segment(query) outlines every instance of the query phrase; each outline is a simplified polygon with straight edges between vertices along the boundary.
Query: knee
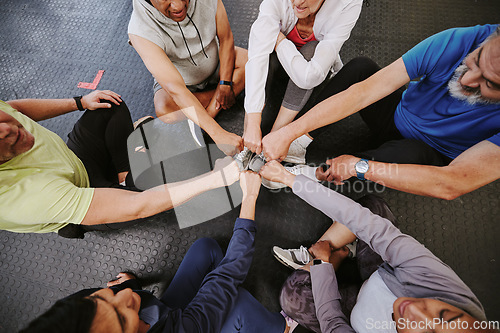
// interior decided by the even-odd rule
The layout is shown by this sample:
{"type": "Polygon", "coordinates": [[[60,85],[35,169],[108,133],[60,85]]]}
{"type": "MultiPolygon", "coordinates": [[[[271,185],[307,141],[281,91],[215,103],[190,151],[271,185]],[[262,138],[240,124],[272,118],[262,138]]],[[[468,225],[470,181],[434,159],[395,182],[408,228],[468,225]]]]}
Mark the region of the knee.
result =
{"type": "Polygon", "coordinates": [[[319,41],[309,41],[311,42],[307,42],[304,46],[303,45],[299,51],[304,57],[306,60],[310,60],[313,56],[316,48],[319,43],[319,41]]]}
{"type": "Polygon", "coordinates": [[[192,248],[203,253],[209,253],[214,254],[214,258],[220,255],[222,255],[222,251],[219,245],[215,239],[204,237],[206,238],[201,238],[195,241],[191,247],[192,248]]]}
{"type": "Polygon", "coordinates": [[[154,100],[155,112],[158,118],[159,118],[168,114],[174,111],[175,111],[175,107],[176,105],[170,95],[162,89],[155,93],[154,100]]]}
{"type": "Polygon", "coordinates": [[[239,47],[235,47],[235,67],[244,70],[245,68],[245,66],[248,60],[248,51],[245,49],[239,47]]]}

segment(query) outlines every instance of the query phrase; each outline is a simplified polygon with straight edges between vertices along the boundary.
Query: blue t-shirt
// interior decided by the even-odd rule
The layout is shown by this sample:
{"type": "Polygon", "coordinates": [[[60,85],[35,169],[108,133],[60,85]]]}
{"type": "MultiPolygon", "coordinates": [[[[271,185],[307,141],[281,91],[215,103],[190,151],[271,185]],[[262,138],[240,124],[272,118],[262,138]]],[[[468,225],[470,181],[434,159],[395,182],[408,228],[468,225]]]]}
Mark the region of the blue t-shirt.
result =
{"type": "Polygon", "coordinates": [[[410,82],[409,87],[404,93],[395,113],[394,120],[398,129],[405,138],[411,138],[421,140],[445,155],[453,159],[472,146],[484,140],[490,141],[500,146],[500,105],[478,103],[472,105],[451,96],[448,90],[448,84],[456,69],[467,55],[476,49],[496,29],[497,25],[485,25],[472,27],[450,29],[432,36],[421,42],[402,56],[408,74],[411,80],[421,77],[419,81],[410,82]]]}

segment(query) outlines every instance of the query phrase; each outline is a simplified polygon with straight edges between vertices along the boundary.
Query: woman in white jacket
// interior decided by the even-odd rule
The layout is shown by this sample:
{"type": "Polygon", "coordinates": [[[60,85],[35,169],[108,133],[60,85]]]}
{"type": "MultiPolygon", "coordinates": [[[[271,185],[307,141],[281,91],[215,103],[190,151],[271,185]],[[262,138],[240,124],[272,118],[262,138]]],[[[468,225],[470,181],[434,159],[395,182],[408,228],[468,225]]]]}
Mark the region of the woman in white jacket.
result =
{"type": "MultiPolygon", "coordinates": [[[[245,129],[243,138],[246,147],[257,154],[261,152],[262,132],[274,131],[290,123],[299,113],[309,98],[313,89],[321,84],[328,76],[330,72],[337,73],[343,65],[338,54],[344,42],[348,39],[361,11],[362,0],[263,0],[260,6],[258,18],[252,25],[249,38],[248,61],[246,65],[245,129]],[[276,107],[274,113],[269,102],[270,92],[274,95],[279,94],[279,87],[286,87],[286,91],[277,116],[276,107]],[[264,121],[261,116],[266,103],[264,121]],[[270,117],[271,124],[266,123],[270,117]]],[[[307,137],[300,137],[291,147],[286,161],[297,163],[305,163],[305,146],[312,140],[307,137]],[[298,145],[304,148],[302,154],[292,154],[293,147],[298,145]]]]}

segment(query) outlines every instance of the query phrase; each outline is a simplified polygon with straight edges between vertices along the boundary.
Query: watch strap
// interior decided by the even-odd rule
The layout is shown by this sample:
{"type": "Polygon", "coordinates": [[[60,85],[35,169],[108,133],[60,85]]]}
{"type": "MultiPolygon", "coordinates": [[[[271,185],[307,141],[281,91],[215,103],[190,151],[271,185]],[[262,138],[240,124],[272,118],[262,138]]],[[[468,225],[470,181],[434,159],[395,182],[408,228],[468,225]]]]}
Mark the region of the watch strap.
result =
{"type": "MultiPolygon", "coordinates": [[[[359,173],[355,164],[355,168],[357,178],[361,180],[365,180],[364,174],[365,176],[366,171],[362,173],[360,171],[359,173]]],[[[368,160],[366,159],[362,159],[356,163],[357,164],[363,161],[367,163],[368,165],[368,160]]]]}
{"type": "Polygon", "coordinates": [[[76,96],[72,98],[75,100],[77,107],[79,111],[85,111],[81,102],[81,100],[83,96],[76,96]]]}
{"type": "Polygon", "coordinates": [[[219,85],[228,85],[232,87],[233,86],[233,82],[231,81],[220,80],[219,83],[219,85]]]}
{"type": "Polygon", "coordinates": [[[313,261],[313,265],[319,265],[325,262],[320,259],[314,259],[313,261]]]}

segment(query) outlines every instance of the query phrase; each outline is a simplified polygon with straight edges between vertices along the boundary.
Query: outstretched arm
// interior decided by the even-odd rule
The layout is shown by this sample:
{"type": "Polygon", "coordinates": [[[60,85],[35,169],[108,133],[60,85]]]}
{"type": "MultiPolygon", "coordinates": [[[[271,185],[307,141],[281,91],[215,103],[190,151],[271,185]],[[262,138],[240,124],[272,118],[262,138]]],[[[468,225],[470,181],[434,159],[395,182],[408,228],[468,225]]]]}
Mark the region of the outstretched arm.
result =
{"type": "MultiPolygon", "coordinates": [[[[485,140],[466,150],[446,166],[437,166],[406,164],[395,164],[369,161],[370,167],[364,178],[394,189],[419,195],[425,195],[450,200],[483,186],[500,178],[500,169],[494,166],[500,165],[500,147],[493,143],[485,140]]],[[[322,180],[332,181],[339,185],[343,180],[357,176],[353,165],[361,159],[350,155],[343,155],[325,162],[332,166],[324,173],[318,167],[317,177],[322,180]]]]}
{"type": "MultiPolygon", "coordinates": [[[[55,117],[67,113],[78,110],[76,102],[73,98],[68,99],[29,99],[13,100],[6,102],[13,108],[29,117],[35,121],[39,121],[55,117]]],[[[109,90],[99,91],[101,90],[96,90],[82,97],[81,102],[84,109],[94,110],[100,108],[111,108],[111,104],[107,102],[101,104],[100,100],[106,100],[118,105],[122,102],[121,96],[114,92],[109,90]]]]}
{"type": "Polygon", "coordinates": [[[107,188],[96,188],[88,211],[81,224],[88,225],[128,221],[146,217],[165,211],[180,205],[194,197],[209,190],[230,185],[239,179],[239,169],[230,156],[222,160],[217,160],[214,170],[202,175],[189,180],[159,186],[143,192],[133,192],[119,189],[107,188]]]}
{"type": "MultiPolygon", "coordinates": [[[[222,144],[234,147],[241,150],[242,142],[241,138],[237,135],[226,131],[212,118],[194,95],[188,90],[182,77],[163,50],[158,46],[152,42],[144,38],[129,33],[129,38],[133,46],[142,59],[148,69],[156,79],[164,90],[168,92],[176,104],[186,115],[190,119],[208,133],[213,140],[219,145],[222,144]]],[[[228,154],[235,152],[228,152],[228,154]]]]}
{"type": "Polygon", "coordinates": [[[238,293],[238,287],[245,279],[252,261],[254,249],[254,241],[256,229],[254,220],[255,204],[261,184],[260,177],[256,174],[249,171],[240,174],[240,185],[243,191],[243,200],[240,215],[235,224],[234,231],[225,256],[218,266],[205,277],[197,294],[181,314],[180,320],[183,331],[197,333],[220,332],[226,316],[231,310],[238,293]]]}
{"type": "Polygon", "coordinates": [[[276,131],[270,133],[263,138],[262,142],[264,154],[268,160],[275,159],[283,159],[286,155],[291,142],[302,135],[320,127],[336,122],[346,117],[355,113],[369,105],[383,98],[410,81],[407,70],[401,57],[390,65],[382,69],[367,79],[351,86],[350,88],[331,97],[318,104],[304,115],[298,119],[276,131]]]}

